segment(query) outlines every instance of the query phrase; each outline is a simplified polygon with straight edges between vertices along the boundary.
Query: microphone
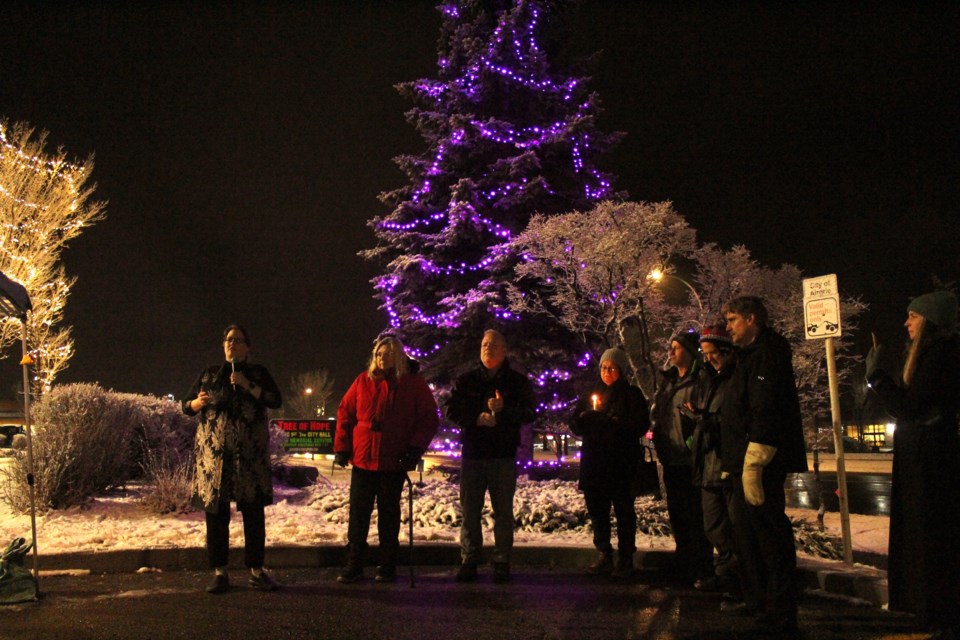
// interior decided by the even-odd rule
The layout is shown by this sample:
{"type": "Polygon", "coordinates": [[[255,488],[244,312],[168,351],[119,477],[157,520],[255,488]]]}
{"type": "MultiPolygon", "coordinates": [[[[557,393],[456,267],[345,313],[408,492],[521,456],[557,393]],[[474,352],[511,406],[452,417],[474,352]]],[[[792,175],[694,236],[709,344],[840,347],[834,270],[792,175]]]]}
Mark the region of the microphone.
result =
{"type": "MultiPolygon", "coordinates": [[[[230,363],[231,361],[231,372],[235,374],[236,368],[235,369],[236,362],[236,358],[231,358],[230,363]]],[[[232,386],[234,391],[236,390],[236,385],[235,382],[232,386]]]]}

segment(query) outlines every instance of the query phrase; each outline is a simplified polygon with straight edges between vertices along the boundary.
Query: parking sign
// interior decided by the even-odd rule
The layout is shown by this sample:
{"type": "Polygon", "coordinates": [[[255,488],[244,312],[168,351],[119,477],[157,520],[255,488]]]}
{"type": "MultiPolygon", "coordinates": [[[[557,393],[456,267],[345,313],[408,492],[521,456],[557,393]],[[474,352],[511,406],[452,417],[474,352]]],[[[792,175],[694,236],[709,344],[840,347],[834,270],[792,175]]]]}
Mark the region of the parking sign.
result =
{"type": "Polygon", "coordinates": [[[842,331],[840,314],[839,297],[836,274],[827,275],[803,280],[804,294],[803,298],[805,335],[806,339],[820,339],[840,336],[842,331]]]}

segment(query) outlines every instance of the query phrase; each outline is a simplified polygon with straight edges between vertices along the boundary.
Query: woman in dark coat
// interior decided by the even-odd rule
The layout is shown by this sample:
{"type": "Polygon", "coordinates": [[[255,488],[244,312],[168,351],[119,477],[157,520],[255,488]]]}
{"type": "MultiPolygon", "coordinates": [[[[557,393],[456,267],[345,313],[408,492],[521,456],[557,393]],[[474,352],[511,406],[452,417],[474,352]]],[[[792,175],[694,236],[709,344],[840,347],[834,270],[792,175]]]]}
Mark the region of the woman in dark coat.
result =
{"type": "Polygon", "coordinates": [[[649,411],[646,399],[639,388],[629,385],[626,379],[628,363],[626,355],[621,349],[608,349],[602,356],[600,362],[600,379],[578,403],[570,426],[572,432],[582,438],[579,488],[583,491],[593,530],[593,540],[600,557],[587,571],[593,574],[612,574],[616,577],[629,577],[632,573],[636,531],[636,516],[632,483],[642,451],[640,440],[649,428],[649,411]],[[611,542],[611,504],[616,516],[618,544],[618,559],[614,567],[611,542]]]}
{"type": "Polygon", "coordinates": [[[265,367],[247,361],[250,343],[248,331],[237,325],[230,325],[223,332],[224,363],[209,367],[198,378],[182,403],[184,414],[201,416],[195,443],[195,470],[193,482],[193,503],[205,511],[207,548],[210,567],[215,569],[215,576],[206,590],[210,593],[223,593],[229,589],[227,566],[229,541],[230,503],[234,499],[243,516],[245,543],[245,563],[251,572],[248,585],[259,590],[275,590],[278,586],[263,569],[265,549],[264,507],[273,501],[267,410],[281,407],[281,393],[265,367]]]}
{"type": "Polygon", "coordinates": [[[960,470],[960,441],[957,418],[960,401],[960,347],[955,331],[957,324],[957,298],[952,292],[939,291],[915,298],[910,304],[905,324],[909,337],[903,373],[897,380],[879,368],[879,348],[875,346],[867,357],[867,377],[870,387],[879,395],[890,414],[896,418],[889,541],[888,576],[890,610],[911,611],[922,625],[935,627],[945,638],[960,632],[960,470]]]}
{"type": "Polygon", "coordinates": [[[340,583],[352,583],[362,578],[367,538],[374,502],[377,506],[380,559],[375,578],[378,583],[395,581],[401,512],[401,495],[407,470],[414,467],[434,437],[439,424],[438,408],[429,386],[417,371],[416,363],[408,358],[400,341],[390,336],[377,340],[367,370],[358,375],[339,404],[334,446],[336,463],[342,467],[352,463],[348,533],[348,555],[346,569],[337,577],[340,583]]]}

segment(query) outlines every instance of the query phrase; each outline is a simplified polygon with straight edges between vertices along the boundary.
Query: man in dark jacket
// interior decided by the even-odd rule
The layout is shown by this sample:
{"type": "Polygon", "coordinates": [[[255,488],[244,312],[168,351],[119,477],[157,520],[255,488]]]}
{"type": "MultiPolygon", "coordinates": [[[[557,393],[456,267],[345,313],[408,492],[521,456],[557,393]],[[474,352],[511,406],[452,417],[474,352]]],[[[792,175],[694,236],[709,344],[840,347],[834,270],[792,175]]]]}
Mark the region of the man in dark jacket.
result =
{"type": "Polygon", "coordinates": [[[728,331],[740,349],[737,366],[722,408],[722,469],[732,477],[734,493],[731,502],[731,517],[742,570],[744,600],[741,611],[757,616],[760,626],[780,637],[789,638],[797,635],[796,553],[791,524],[785,513],[784,483],[788,473],[805,472],[807,468],[799,402],[793,371],[791,348],[786,339],[769,327],[767,310],[759,298],[745,295],[728,302],[723,309],[728,331]]]}
{"type": "Polygon", "coordinates": [[[706,326],[700,338],[701,352],[711,372],[703,399],[696,412],[696,427],[693,440],[693,479],[695,485],[701,487],[701,498],[704,520],[704,530],[708,539],[717,550],[713,574],[697,581],[694,586],[699,590],[714,591],[722,589],[739,593],[739,581],[736,577],[737,561],[729,512],[729,504],[732,497],[732,485],[730,479],[722,474],[721,443],[721,412],[724,398],[736,367],[736,354],[732,340],[723,325],[706,326]]]}
{"type": "Polygon", "coordinates": [[[516,457],[523,425],[533,421],[535,409],[531,383],[525,376],[511,368],[507,361],[507,344],[503,335],[491,329],[484,333],[481,345],[481,366],[463,375],[457,380],[447,404],[447,417],[460,426],[462,447],[460,495],[463,518],[460,534],[462,562],[456,580],[463,582],[476,580],[482,545],[481,515],[485,493],[489,491],[494,518],[494,580],[501,584],[510,580],[509,564],[514,528],[513,499],[516,487],[516,457]]]}
{"type": "Polygon", "coordinates": [[[664,380],[655,398],[652,414],[654,424],[653,439],[658,459],[662,465],[669,518],[676,546],[673,577],[677,582],[690,584],[713,573],[713,549],[704,532],[700,489],[693,484],[693,454],[691,450],[695,421],[685,405],[698,406],[705,382],[703,366],[699,358],[699,334],[694,331],[678,332],[671,340],[669,355],[670,367],[663,372],[664,380]]]}

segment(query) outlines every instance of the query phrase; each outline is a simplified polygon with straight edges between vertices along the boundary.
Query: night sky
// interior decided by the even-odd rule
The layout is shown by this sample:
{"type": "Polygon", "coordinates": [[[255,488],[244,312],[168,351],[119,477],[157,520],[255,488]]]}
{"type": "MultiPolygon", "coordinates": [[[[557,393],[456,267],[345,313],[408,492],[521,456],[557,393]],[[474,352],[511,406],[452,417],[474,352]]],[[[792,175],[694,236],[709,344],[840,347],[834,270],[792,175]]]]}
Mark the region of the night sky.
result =
{"type": "MultiPolygon", "coordinates": [[[[337,380],[337,398],[365,363],[373,337],[386,325],[368,282],[378,268],[355,255],[375,241],[365,221],[387,212],[376,196],[407,182],[391,159],[401,153],[421,154],[425,147],[402,113],[412,106],[393,90],[393,84],[434,75],[440,19],[433,2],[349,1],[268,3],[5,3],[0,14],[0,117],[50,131],[49,141],[78,159],[95,153],[96,198],[109,201],[106,219],[86,231],[63,253],[68,274],[78,276],[65,316],[73,327],[77,353],[59,382],[92,381],[120,391],[181,396],[203,366],[221,360],[220,330],[231,321],[246,325],[253,337],[253,358],[266,365],[285,389],[294,373],[326,367],[337,380]]],[[[600,127],[628,134],[604,165],[634,200],[672,200],[706,241],[745,245],[765,264],[795,263],[809,276],[837,273],[842,293],[861,296],[872,306],[863,323],[891,342],[901,340],[899,327],[909,297],[931,289],[933,274],[948,282],[958,280],[960,170],[960,4],[903,9],[846,3],[805,3],[790,10],[762,3],[721,6],[588,0],[581,10],[571,53],[604,50],[592,82],[606,108],[600,127]]],[[[19,381],[7,360],[0,396],[19,381]]]]}

